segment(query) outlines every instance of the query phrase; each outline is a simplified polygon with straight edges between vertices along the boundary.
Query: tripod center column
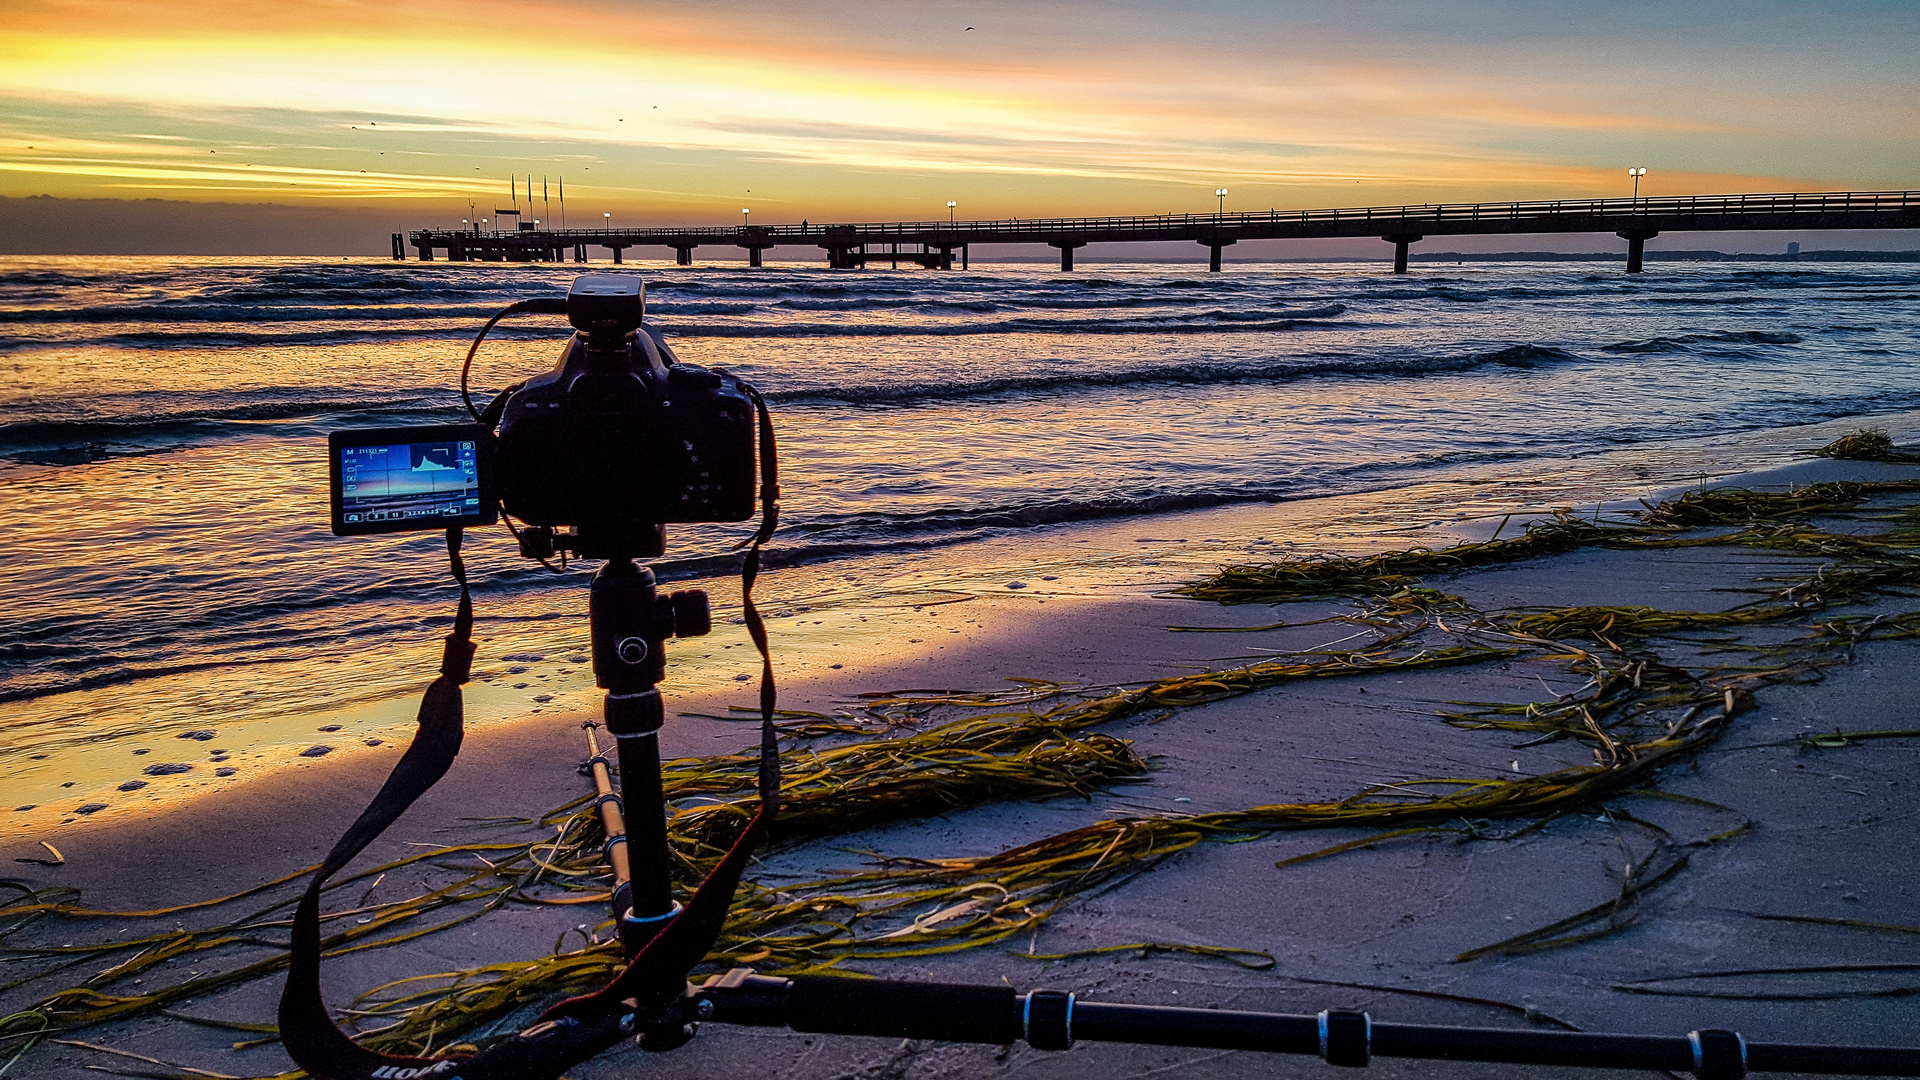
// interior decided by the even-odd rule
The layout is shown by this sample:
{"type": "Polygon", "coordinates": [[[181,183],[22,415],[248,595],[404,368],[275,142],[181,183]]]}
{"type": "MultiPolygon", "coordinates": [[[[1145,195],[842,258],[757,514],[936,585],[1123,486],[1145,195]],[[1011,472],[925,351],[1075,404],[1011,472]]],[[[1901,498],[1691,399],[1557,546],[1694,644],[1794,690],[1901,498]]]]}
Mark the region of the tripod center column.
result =
{"type": "Polygon", "coordinates": [[[603,708],[607,730],[616,737],[622,797],[628,831],[628,855],[633,875],[624,906],[616,890],[616,915],[629,956],[645,944],[673,913],[663,795],[657,734],[664,721],[664,707],[656,685],[664,675],[664,640],[675,632],[672,602],[657,593],[653,571],[623,558],[609,560],[593,578],[589,595],[593,663],[597,684],[608,691],[603,708]]]}

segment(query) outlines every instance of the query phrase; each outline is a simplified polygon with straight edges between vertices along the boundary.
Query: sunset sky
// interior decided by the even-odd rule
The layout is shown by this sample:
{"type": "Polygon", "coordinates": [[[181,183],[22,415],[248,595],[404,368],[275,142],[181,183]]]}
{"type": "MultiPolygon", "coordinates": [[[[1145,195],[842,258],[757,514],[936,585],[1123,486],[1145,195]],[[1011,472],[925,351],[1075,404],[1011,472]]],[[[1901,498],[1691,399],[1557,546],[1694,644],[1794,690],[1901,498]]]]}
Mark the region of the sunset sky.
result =
{"type": "Polygon", "coordinates": [[[730,223],[748,206],[757,222],[945,217],[949,198],[962,218],[1212,210],[1214,187],[1229,187],[1228,210],[1627,194],[1626,168],[1648,167],[1643,193],[1913,188],[1920,172],[1920,23],[1912,3],[1698,2],[1190,2],[656,3],[622,0],[319,0],[273,6],[250,0],[13,0],[0,42],[0,195],[381,206],[438,225],[507,201],[509,175],[565,182],[569,223],[730,223]]]}

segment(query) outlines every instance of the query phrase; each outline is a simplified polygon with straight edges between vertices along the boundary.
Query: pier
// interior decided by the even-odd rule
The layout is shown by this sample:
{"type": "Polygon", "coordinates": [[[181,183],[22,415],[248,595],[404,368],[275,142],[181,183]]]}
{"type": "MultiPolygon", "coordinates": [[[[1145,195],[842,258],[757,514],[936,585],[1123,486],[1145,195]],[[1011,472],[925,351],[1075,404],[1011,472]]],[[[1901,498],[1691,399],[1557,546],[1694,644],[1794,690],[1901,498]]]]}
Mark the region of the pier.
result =
{"type": "Polygon", "coordinates": [[[829,267],[841,270],[906,263],[932,269],[966,268],[972,244],[1043,245],[1058,250],[1061,271],[1073,270],[1075,250],[1090,244],[1155,241],[1206,247],[1209,271],[1220,271],[1223,249],[1245,240],[1375,237],[1393,245],[1394,273],[1406,273],[1410,245],[1438,236],[1610,233],[1626,241],[1627,273],[1641,273],[1646,241],[1667,232],[1858,229],[1920,229],[1920,191],[1874,192],[1776,193],[1483,203],[1453,203],[1332,209],[1107,217],[672,228],[540,230],[528,222],[511,231],[421,231],[393,235],[393,259],[405,259],[410,246],[422,262],[441,256],[453,261],[587,261],[589,248],[607,249],[618,264],[629,247],[671,248],[679,265],[691,265],[694,251],[704,245],[746,249],[751,266],[761,266],[763,252],[779,245],[821,249],[829,267]]]}

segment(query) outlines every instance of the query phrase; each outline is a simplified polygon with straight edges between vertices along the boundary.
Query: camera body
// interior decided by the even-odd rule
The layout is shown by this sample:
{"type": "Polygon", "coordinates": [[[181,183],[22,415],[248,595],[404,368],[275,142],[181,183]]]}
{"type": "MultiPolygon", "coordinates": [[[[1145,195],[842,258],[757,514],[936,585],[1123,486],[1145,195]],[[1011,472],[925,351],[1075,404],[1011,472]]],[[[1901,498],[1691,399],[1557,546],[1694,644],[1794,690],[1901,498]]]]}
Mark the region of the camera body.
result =
{"type": "Polygon", "coordinates": [[[491,521],[494,503],[530,527],[521,537],[530,555],[563,546],[586,558],[659,555],[664,524],[747,520],[756,512],[755,410],[753,389],[725,372],[680,363],[660,332],[642,324],[645,291],[638,278],[616,275],[581,275],[564,301],[529,301],[508,310],[565,313],[576,330],[553,369],[514,388],[487,412],[499,416],[497,437],[486,424],[458,429],[460,442],[478,462],[458,508],[475,513],[456,521],[444,507],[431,513],[355,506],[351,478],[370,469],[361,458],[432,471],[444,455],[426,445],[456,429],[391,429],[367,434],[335,433],[332,443],[335,534],[434,528],[491,521]],[[372,438],[393,451],[382,455],[363,447],[372,438]],[[572,526],[574,537],[555,537],[552,530],[572,526]]]}
{"type": "Polygon", "coordinates": [[[502,415],[495,455],[502,503],[507,513],[533,526],[576,526],[584,536],[624,533],[655,524],[746,520],[755,510],[754,405],[739,381],[724,373],[678,362],[663,339],[649,326],[615,340],[577,332],[552,371],[532,379],[508,398],[502,415]]]}

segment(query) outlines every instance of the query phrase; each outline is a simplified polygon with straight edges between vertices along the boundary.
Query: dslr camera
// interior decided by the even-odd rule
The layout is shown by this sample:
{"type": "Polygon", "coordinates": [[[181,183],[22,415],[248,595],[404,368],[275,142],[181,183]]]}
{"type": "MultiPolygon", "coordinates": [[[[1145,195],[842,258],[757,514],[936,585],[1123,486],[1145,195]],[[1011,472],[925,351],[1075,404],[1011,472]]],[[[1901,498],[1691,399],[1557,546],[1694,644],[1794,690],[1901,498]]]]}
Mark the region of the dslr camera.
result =
{"type": "Polygon", "coordinates": [[[631,558],[662,554],[665,523],[746,521],[756,510],[755,412],[759,397],[752,387],[721,370],[680,363],[659,330],[644,323],[644,285],[635,277],[596,274],[578,276],[565,300],[523,300],[501,313],[565,314],[575,331],[552,370],[505,389],[472,424],[340,431],[329,434],[333,532],[348,535],[492,524],[501,510],[527,527],[516,530],[524,554],[539,559],[563,550],[585,558],[631,558]]]}

